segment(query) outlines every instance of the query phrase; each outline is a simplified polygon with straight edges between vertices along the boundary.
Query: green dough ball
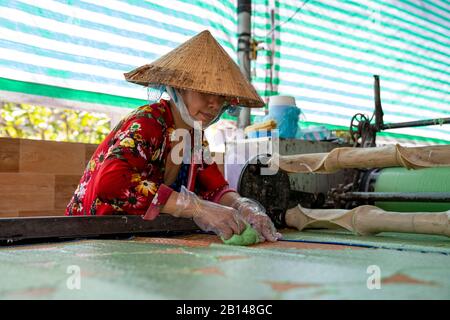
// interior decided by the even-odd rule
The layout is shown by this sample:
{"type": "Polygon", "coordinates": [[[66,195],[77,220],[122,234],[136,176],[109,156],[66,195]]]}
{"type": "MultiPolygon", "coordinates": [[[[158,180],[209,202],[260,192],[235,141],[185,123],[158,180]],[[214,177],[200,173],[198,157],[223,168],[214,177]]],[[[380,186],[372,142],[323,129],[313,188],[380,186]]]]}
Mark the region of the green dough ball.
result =
{"type": "Polygon", "coordinates": [[[245,246],[254,244],[258,243],[259,239],[258,232],[253,228],[249,225],[247,223],[247,226],[245,230],[239,235],[234,235],[230,238],[226,240],[222,237],[221,238],[224,243],[228,245],[234,245],[245,246]]]}

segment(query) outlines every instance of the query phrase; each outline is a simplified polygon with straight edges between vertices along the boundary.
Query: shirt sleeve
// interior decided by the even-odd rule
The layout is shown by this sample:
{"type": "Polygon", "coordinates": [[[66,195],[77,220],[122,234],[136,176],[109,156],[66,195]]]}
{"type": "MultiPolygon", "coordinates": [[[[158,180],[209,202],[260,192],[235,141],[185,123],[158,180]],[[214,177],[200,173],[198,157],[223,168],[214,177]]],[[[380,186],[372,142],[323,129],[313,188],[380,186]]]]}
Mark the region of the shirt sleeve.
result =
{"type": "Polygon", "coordinates": [[[230,186],[214,161],[211,165],[204,165],[204,167],[198,171],[197,176],[197,181],[199,189],[199,194],[202,198],[206,200],[211,201],[218,203],[224,194],[228,192],[235,192],[235,190],[228,187],[230,186]]]}
{"type": "MultiPolygon", "coordinates": [[[[164,145],[163,127],[157,120],[151,117],[141,117],[127,122],[123,127],[119,129],[109,143],[109,148],[104,161],[96,177],[95,186],[97,195],[101,202],[111,205],[115,212],[127,214],[144,215],[154,219],[159,212],[159,208],[164,205],[170,195],[172,189],[158,182],[162,174],[161,161],[164,145]],[[148,216],[147,212],[151,210],[152,215],[148,216]]],[[[99,212],[97,214],[109,214],[99,212]]]]}
{"type": "Polygon", "coordinates": [[[228,183],[224,177],[218,166],[216,162],[213,161],[212,155],[209,146],[208,141],[204,139],[202,144],[203,154],[203,161],[202,168],[197,171],[196,183],[198,188],[198,192],[201,197],[206,200],[214,202],[219,203],[223,195],[228,192],[235,192],[235,190],[230,188],[228,183]]]}

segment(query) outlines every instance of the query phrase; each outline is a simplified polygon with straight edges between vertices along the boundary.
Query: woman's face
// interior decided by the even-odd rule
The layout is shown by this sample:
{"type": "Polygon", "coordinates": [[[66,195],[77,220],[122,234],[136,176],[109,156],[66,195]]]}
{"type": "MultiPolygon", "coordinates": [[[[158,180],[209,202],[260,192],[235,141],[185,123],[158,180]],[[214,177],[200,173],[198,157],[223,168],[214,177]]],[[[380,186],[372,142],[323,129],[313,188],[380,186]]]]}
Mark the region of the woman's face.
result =
{"type": "Polygon", "coordinates": [[[211,94],[203,93],[195,91],[187,90],[180,90],[181,95],[190,115],[197,121],[201,121],[203,125],[207,125],[212,122],[221,111],[223,106],[226,101],[226,97],[211,94]]]}

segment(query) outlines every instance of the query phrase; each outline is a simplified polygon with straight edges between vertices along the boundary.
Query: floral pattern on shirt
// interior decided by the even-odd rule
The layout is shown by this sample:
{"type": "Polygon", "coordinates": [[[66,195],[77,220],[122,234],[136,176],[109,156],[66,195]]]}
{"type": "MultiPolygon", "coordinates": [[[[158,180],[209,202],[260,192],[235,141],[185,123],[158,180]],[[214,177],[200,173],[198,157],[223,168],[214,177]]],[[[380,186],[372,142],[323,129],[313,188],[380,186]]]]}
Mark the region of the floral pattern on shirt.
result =
{"type": "Polygon", "coordinates": [[[170,112],[166,112],[169,107],[168,102],[163,101],[149,106],[145,105],[137,109],[119,123],[99,146],[88,163],[80,182],[69,203],[66,210],[66,215],[99,215],[119,213],[142,214],[148,208],[160,185],[163,181],[164,161],[161,160],[167,155],[167,148],[169,135],[173,130],[173,120],[170,112]]]}
{"type": "MultiPolygon", "coordinates": [[[[158,192],[164,181],[165,160],[170,152],[170,138],[174,130],[173,118],[168,101],[162,100],[158,103],[141,106],[120,121],[95,151],[87,165],[79,184],[72,197],[66,209],[66,215],[90,215],[129,214],[144,215],[152,204],[160,206],[165,203],[158,196],[158,192]]],[[[204,163],[198,175],[200,183],[196,189],[203,198],[209,199],[229,185],[225,180],[215,164],[204,163]]],[[[167,186],[164,186],[165,199],[167,199],[167,186]]],[[[207,143],[202,146],[207,149],[207,143]]]]}

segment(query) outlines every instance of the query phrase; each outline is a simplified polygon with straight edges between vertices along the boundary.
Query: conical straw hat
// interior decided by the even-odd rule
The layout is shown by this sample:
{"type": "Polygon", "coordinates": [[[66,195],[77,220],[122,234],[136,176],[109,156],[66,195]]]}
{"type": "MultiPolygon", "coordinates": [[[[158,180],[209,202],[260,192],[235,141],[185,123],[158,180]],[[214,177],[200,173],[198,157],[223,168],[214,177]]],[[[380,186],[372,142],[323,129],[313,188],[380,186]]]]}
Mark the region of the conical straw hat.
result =
{"type": "Polygon", "coordinates": [[[145,86],[166,85],[181,89],[188,89],[206,93],[221,95],[239,99],[239,104],[249,107],[260,107],[264,106],[264,102],[250,83],[244,76],[237,65],[214,38],[209,31],[203,31],[171,51],[150,64],[145,65],[125,74],[125,77],[127,81],[145,86]]]}

